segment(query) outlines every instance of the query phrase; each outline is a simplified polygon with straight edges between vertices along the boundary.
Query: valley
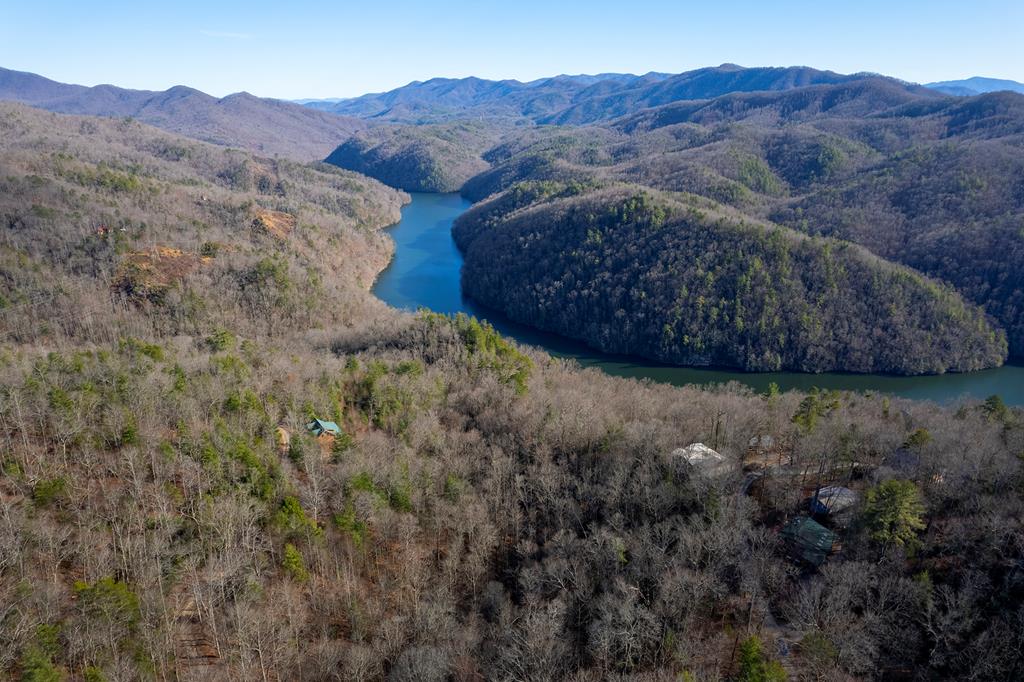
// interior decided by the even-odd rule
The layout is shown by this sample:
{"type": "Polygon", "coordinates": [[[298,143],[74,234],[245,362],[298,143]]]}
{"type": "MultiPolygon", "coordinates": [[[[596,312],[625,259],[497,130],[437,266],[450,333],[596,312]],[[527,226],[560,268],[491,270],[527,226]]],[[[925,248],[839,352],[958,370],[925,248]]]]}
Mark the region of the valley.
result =
{"type": "Polygon", "coordinates": [[[676,367],[639,358],[603,353],[566,337],[544,332],[510,320],[499,312],[464,296],[461,281],[463,257],[451,235],[451,225],[473,205],[457,194],[414,194],[410,204],[403,208],[401,221],[386,231],[396,244],[393,260],[375,281],[373,294],[394,308],[413,311],[423,308],[450,315],[463,313],[487,320],[502,334],[521,343],[542,348],[554,357],[570,359],[585,367],[596,368],[612,376],[649,380],[678,386],[738,383],[763,393],[773,384],[783,391],[820,389],[884,393],[908,398],[948,403],[966,398],[980,400],[997,393],[1010,405],[1024,405],[1024,365],[1008,364],[995,369],[933,376],[903,377],[893,375],[781,372],[742,372],[708,368],[676,367]]]}
{"type": "MultiPolygon", "coordinates": [[[[526,82],[436,78],[393,92],[307,106],[238,94],[216,99],[191,88],[148,91],[65,85],[20,72],[0,71],[0,104],[0,678],[26,682],[283,680],[413,682],[580,680],[723,682],[1006,680],[1024,677],[1024,368],[1004,361],[1021,356],[1022,97],[1002,93],[958,98],[871,74],[726,65],[677,74],[565,76],[526,82]]],[[[211,31],[240,51],[247,34],[211,31]]]]}
{"type": "MultiPolygon", "coordinates": [[[[358,133],[329,159],[413,191],[456,191],[479,204],[456,224],[456,239],[467,253],[464,283],[471,296],[519,321],[579,338],[600,349],[674,364],[730,366],[746,370],[928,374],[993,367],[1022,354],[1024,237],[1018,228],[1024,211],[1020,146],[1024,128],[1024,96],[1001,92],[963,99],[872,75],[841,78],[795,68],[775,77],[781,89],[662,104],[629,115],[581,126],[476,123],[471,142],[464,141],[467,121],[394,126],[385,139],[358,133]],[[680,259],[694,252],[702,254],[695,264],[680,259]]],[[[736,71],[722,67],[658,82],[642,101],[653,102],[668,82],[721,78],[736,81],[736,71]]],[[[608,89],[632,93],[631,86],[610,82],[608,89]]]]}

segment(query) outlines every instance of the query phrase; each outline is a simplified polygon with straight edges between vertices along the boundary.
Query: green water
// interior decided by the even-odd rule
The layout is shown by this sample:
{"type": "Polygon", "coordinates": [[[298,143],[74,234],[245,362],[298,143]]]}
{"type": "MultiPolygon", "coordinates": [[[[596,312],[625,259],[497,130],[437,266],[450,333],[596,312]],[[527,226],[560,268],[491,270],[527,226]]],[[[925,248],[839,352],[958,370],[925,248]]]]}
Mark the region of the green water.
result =
{"type": "Polygon", "coordinates": [[[947,402],[966,397],[980,399],[999,393],[1008,404],[1024,406],[1024,367],[1011,365],[996,369],[969,373],[916,377],[856,374],[748,373],[729,370],[670,366],[640,358],[617,356],[602,353],[573,340],[536,330],[510,321],[500,313],[463,298],[460,283],[462,257],[450,236],[451,222],[471,205],[458,195],[413,194],[413,202],[403,209],[401,222],[388,231],[397,245],[394,260],[379,278],[373,290],[380,299],[397,308],[413,310],[423,307],[442,313],[464,312],[489,321],[501,332],[523,343],[541,347],[555,356],[573,358],[582,365],[597,367],[612,375],[639,378],[674,384],[703,384],[737,381],[764,392],[773,381],[782,389],[809,389],[813,387],[885,392],[911,398],[947,402]]]}

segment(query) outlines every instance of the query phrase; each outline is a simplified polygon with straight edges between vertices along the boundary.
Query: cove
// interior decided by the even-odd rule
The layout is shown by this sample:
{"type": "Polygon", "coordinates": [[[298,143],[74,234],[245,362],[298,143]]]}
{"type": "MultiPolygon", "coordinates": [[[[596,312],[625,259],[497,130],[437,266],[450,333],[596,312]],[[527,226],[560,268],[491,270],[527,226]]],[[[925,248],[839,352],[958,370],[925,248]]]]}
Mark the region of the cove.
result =
{"type": "Polygon", "coordinates": [[[524,344],[541,347],[553,356],[573,359],[585,367],[597,367],[611,375],[645,379],[677,385],[722,383],[734,380],[764,393],[774,381],[782,390],[818,388],[883,392],[904,397],[947,403],[961,398],[982,399],[994,394],[1000,395],[1008,405],[1024,405],[1024,367],[1016,365],[969,373],[911,377],[838,373],[810,374],[788,372],[748,373],[731,370],[671,366],[640,358],[605,354],[576,341],[518,324],[491,310],[463,297],[460,280],[462,257],[451,237],[451,223],[472,204],[458,195],[412,193],[412,202],[403,208],[400,222],[388,230],[396,246],[393,261],[379,276],[373,288],[376,296],[393,307],[409,310],[425,307],[437,312],[451,314],[462,312],[488,321],[500,332],[524,344]]]}

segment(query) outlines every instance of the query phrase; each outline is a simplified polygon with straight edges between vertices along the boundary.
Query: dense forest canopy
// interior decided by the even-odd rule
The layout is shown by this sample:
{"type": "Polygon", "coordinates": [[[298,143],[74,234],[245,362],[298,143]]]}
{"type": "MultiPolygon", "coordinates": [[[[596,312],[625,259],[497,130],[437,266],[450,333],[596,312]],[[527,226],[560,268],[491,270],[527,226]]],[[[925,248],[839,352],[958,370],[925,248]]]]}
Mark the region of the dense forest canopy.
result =
{"type": "Polygon", "coordinates": [[[686,203],[632,186],[593,189],[583,184],[521,183],[460,218],[453,233],[466,254],[462,287],[468,295],[519,320],[590,342],[605,352],[638,354],[675,364],[733,366],[754,371],[793,369],[816,372],[841,370],[911,374],[976,369],[1000,363],[1006,352],[1005,338],[986,322],[984,314],[952,291],[909,270],[886,262],[847,242],[807,237],[785,228],[745,220],[717,211],[699,198],[686,203]],[[507,203],[531,206],[504,214],[495,206],[507,203]]]}
{"type": "Polygon", "coordinates": [[[375,177],[391,186],[417,192],[456,192],[471,178],[489,167],[480,154],[501,139],[505,127],[494,125],[481,125],[471,121],[411,128],[395,127],[382,127],[353,136],[327,156],[326,162],[375,177]]]}

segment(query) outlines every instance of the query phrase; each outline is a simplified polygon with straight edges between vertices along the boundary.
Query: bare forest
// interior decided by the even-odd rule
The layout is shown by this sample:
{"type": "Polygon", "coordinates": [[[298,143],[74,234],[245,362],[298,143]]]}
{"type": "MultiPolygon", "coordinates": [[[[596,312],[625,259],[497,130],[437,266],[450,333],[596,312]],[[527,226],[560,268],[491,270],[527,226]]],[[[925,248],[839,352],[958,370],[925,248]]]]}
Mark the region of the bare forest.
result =
{"type": "MultiPolygon", "coordinates": [[[[869,394],[752,392],[737,385],[677,388],[612,378],[513,344],[476,319],[390,311],[367,291],[392,251],[380,229],[396,221],[407,196],[374,180],[324,164],[305,165],[187,140],[131,121],[64,116],[3,103],[0,119],[0,677],[15,680],[740,680],[1006,680],[1024,677],[1024,414],[997,399],[945,407],[869,394]],[[799,526],[830,540],[813,555],[789,533],[799,526]],[[306,428],[317,418],[338,428],[317,437],[306,428]]],[[[981,326],[960,298],[942,303],[981,326]]]]}

